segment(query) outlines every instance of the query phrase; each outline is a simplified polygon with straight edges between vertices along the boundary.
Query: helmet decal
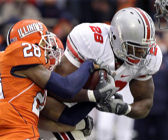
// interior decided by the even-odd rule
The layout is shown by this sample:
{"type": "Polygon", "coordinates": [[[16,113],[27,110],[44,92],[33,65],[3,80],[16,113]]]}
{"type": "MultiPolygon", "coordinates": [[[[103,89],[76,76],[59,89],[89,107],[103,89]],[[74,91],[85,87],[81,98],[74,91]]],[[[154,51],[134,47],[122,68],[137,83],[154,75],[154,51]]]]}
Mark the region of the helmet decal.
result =
{"type": "Polygon", "coordinates": [[[42,31],[43,31],[43,27],[41,23],[39,22],[35,23],[29,24],[18,29],[18,31],[20,38],[22,38],[35,32],[42,31]]]}
{"type": "Polygon", "coordinates": [[[41,40],[42,36],[46,35],[46,34],[48,30],[46,26],[41,22],[37,20],[31,19],[25,19],[21,20],[13,25],[9,30],[7,36],[7,41],[8,45],[17,40],[23,41],[27,41],[34,44],[39,44],[40,40],[41,40]]]}

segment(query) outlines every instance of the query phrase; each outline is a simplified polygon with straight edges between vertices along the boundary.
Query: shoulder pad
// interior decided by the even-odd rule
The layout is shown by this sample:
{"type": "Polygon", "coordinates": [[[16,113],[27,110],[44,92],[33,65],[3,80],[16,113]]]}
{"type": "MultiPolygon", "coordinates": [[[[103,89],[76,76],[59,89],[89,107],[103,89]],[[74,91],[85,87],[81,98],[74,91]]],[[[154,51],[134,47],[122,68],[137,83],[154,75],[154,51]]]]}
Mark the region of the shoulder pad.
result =
{"type": "Polygon", "coordinates": [[[149,62],[147,65],[147,69],[148,69],[150,75],[152,75],[156,73],[160,68],[162,61],[162,56],[163,58],[162,53],[160,48],[157,44],[156,48],[154,48],[153,53],[147,56],[147,58],[149,62]]]}
{"type": "Polygon", "coordinates": [[[162,61],[162,53],[160,47],[157,45],[151,53],[147,56],[146,61],[146,66],[141,69],[140,70],[138,75],[140,76],[135,79],[139,80],[147,80],[151,78],[153,74],[154,75],[157,71],[159,71],[162,61]]]}
{"type": "Polygon", "coordinates": [[[30,43],[23,41],[25,42],[21,41],[17,41],[9,45],[6,49],[4,53],[4,57],[6,61],[8,61],[10,65],[16,66],[19,65],[23,65],[40,64],[44,64],[46,63],[45,60],[44,50],[40,47],[34,44],[30,44],[30,43]],[[10,61],[11,59],[11,63],[10,61]]]}
{"type": "Polygon", "coordinates": [[[100,23],[84,23],[77,26],[72,30],[68,36],[67,40],[67,44],[65,54],[68,55],[67,51],[68,52],[69,50],[71,54],[72,52],[74,57],[78,57],[80,59],[76,61],[79,61],[80,63],[84,60],[89,59],[95,59],[95,60],[101,56],[104,51],[105,46],[109,43],[108,36],[109,38],[108,34],[110,29],[109,25],[104,24],[100,23]]]}

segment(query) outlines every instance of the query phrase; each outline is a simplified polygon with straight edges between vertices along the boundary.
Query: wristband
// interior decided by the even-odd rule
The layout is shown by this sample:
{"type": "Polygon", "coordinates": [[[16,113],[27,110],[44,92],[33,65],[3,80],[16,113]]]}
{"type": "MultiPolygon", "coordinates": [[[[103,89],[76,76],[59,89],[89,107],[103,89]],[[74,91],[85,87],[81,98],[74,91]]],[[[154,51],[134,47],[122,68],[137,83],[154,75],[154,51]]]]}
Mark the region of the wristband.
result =
{"type": "Polygon", "coordinates": [[[88,97],[90,102],[96,102],[96,98],[95,98],[93,90],[87,90],[88,97]]]}

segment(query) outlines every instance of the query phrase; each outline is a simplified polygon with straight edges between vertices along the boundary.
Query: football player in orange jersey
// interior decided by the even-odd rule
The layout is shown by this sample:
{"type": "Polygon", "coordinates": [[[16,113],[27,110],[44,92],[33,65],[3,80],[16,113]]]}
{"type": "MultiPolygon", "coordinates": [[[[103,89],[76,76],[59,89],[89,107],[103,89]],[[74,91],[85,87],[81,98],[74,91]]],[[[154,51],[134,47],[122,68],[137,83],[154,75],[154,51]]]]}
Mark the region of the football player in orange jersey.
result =
{"type": "MultiPolygon", "coordinates": [[[[85,101],[93,101],[89,99],[92,98],[100,100],[101,96],[108,95],[112,90],[111,86],[112,77],[108,75],[110,81],[99,90],[95,90],[92,92],[88,92],[85,90],[80,91],[84,85],[93,70],[97,67],[92,60],[87,61],[83,63],[79,69],[73,73],[65,77],[60,76],[54,72],[52,72],[47,69],[50,55],[56,58],[58,62],[60,59],[62,50],[59,46],[59,39],[54,36],[50,33],[45,25],[41,22],[37,20],[27,19],[19,21],[15,24],[9,29],[7,37],[7,41],[8,45],[5,51],[1,53],[0,66],[0,121],[0,140],[8,140],[6,139],[14,140],[35,140],[39,139],[38,127],[37,129],[40,110],[42,110],[45,104],[46,100],[46,94],[45,89],[55,94],[59,97],[66,99],[72,98],[78,94],[80,100],[85,101]],[[53,49],[56,53],[53,53],[53,49]],[[80,97],[84,97],[81,99],[80,97]]],[[[66,110],[62,116],[62,122],[65,115],[67,115],[66,110]]]]}

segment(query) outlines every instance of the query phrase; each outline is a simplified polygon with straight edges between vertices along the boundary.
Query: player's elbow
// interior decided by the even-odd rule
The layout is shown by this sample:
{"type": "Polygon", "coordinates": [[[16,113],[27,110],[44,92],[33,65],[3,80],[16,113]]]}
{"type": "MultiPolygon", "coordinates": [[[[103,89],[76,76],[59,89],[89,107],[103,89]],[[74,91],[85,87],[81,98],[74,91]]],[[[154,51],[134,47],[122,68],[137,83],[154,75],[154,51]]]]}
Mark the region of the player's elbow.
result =
{"type": "Polygon", "coordinates": [[[153,99],[145,99],[143,100],[134,102],[134,104],[132,106],[132,111],[127,115],[130,117],[136,119],[142,119],[148,116],[148,114],[149,114],[153,104],[153,99]]]}
{"type": "Polygon", "coordinates": [[[142,111],[139,116],[140,119],[144,118],[148,116],[151,110],[153,104],[153,100],[148,100],[148,102],[147,100],[145,104],[144,102],[144,104],[141,110],[142,110],[142,111]]]}
{"type": "Polygon", "coordinates": [[[143,118],[147,117],[149,114],[153,105],[153,101],[151,101],[151,102],[147,104],[145,108],[146,112],[144,114],[143,118]]]}

